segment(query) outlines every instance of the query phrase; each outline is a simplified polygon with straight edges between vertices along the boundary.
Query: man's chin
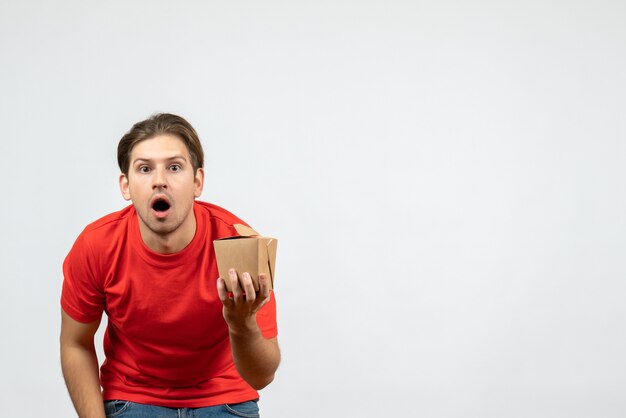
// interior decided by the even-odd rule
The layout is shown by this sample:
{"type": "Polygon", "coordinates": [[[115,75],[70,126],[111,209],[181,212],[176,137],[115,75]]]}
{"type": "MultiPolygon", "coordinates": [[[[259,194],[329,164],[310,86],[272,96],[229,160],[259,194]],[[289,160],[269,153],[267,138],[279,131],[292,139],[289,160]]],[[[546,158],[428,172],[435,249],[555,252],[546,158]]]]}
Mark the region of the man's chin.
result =
{"type": "Polygon", "coordinates": [[[178,226],[173,222],[171,218],[157,218],[148,216],[148,219],[143,219],[142,216],[140,220],[149,231],[157,235],[165,236],[170,234],[176,230],[178,226]]]}
{"type": "Polygon", "coordinates": [[[174,232],[177,228],[169,223],[164,222],[151,223],[147,225],[150,230],[157,235],[164,236],[166,236],[174,232]]]}

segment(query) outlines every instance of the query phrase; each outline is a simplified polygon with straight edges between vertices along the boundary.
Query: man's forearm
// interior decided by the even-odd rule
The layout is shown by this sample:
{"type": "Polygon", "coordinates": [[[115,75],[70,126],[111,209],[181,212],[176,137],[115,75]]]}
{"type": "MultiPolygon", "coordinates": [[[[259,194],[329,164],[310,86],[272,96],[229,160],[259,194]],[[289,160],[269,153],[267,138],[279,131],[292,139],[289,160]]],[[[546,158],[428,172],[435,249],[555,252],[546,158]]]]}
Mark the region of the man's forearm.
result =
{"type": "Polygon", "coordinates": [[[260,331],[256,318],[256,312],[270,301],[270,289],[268,285],[268,279],[264,273],[259,274],[259,292],[255,291],[250,275],[245,271],[240,279],[235,269],[231,267],[228,278],[232,289],[230,296],[227,290],[225,279],[218,277],[217,286],[219,297],[223,304],[223,315],[228,325],[233,361],[241,377],[256,390],[260,390],[272,382],[276,370],[280,362],[280,352],[276,338],[266,339],[260,331]]]}
{"type": "Polygon", "coordinates": [[[280,353],[277,340],[264,338],[255,321],[240,329],[236,329],[230,328],[230,337],[233,359],[236,367],[242,378],[256,390],[260,390],[272,382],[276,370],[280,362],[280,353]]]}
{"type": "Polygon", "coordinates": [[[97,356],[93,347],[90,348],[79,345],[67,345],[61,344],[61,361],[64,378],[71,398],[75,408],[80,418],[105,418],[102,396],[100,386],[97,356]]]}

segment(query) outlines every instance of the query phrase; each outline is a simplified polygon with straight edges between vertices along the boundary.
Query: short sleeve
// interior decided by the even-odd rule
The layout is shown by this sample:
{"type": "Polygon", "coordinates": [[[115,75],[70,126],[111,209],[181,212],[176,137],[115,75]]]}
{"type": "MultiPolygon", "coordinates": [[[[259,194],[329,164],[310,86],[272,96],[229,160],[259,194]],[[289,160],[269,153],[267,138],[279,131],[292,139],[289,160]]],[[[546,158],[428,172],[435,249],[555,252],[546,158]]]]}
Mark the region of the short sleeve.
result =
{"type": "Polygon", "coordinates": [[[84,323],[92,322],[100,319],[104,310],[105,298],[102,280],[98,275],[94,256],[84,236],[84,231],[77,239],[63,263],[63,270],[64,278],[61,297],[61,306],[66,313],[75,320],[84,323]]]}
{"type": "Polygon", "coordinates": [[[268,339],[276,337],[278,333],[277,329],[276,312],[276,302],[274,294],[274,290],[270,294],[270,301],[263,306],[257,313],[256,319],[260,329],[264,337],[268,339]]]}

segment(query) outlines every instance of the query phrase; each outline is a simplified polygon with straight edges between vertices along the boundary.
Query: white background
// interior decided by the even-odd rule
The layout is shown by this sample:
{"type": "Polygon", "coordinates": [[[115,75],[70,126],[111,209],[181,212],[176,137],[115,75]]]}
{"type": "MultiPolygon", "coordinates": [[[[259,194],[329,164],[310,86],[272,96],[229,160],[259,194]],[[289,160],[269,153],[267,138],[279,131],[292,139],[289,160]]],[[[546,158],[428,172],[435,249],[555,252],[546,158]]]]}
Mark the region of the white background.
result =
{"type": "Polygon", "coordinates": [[[2,416],[71,417],[74,413],[61,376],[58,349],[62,261],[79,232],[94,219],[125,206],[117,187],[116,144],[132,124],[159,110],[181,114],[195,126],[205,145],[207,181],[202,199],[228,208],[261,232],[280,238],[276,290],[283,361],[275,382],[261,393],[263,417],[623,417],[626,410],[625,318],[626,180],[626,3],[619,1],[218,1],[0,1],[0,153],[4,168],[0,225],[0,401],[2,416]]]}

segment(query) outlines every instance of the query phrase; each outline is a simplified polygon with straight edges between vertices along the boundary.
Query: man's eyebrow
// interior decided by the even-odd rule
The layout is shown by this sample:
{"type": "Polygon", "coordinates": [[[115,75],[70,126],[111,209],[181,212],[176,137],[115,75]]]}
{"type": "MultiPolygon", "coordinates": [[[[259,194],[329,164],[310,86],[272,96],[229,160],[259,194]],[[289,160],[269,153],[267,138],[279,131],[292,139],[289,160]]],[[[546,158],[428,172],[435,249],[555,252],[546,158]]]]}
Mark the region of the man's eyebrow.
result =
{"type": "MultiPolygon", "coordinates": [[[[164,160],[169,161],[171,161],[179,159],[184,161],[187,162],[187,158],[184,157],[186,156],[180,155],[174,155],[176,156],[169,157],[164,160]]],[[[154,160],[149,158],[138,157],[133,161],[133,165],[139,162],[150,162],[154,160]]]]}

